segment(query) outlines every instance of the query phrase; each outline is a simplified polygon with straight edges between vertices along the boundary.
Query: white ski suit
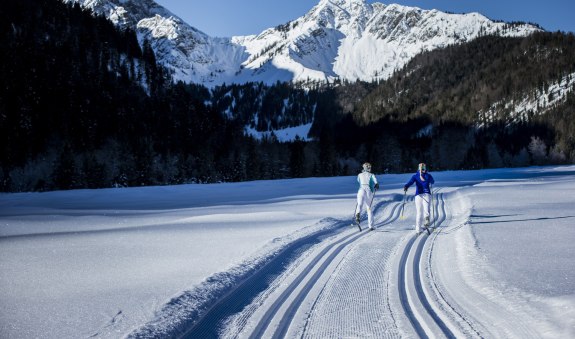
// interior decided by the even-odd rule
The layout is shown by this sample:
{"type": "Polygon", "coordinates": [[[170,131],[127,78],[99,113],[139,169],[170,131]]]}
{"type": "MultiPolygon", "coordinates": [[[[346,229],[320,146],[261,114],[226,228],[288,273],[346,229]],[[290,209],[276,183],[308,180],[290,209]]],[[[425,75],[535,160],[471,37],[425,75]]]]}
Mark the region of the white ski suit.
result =
{"type": "Polygon", "coordinates": [[[376,177],[371,173],[367,171],[363,171],[362,173],[358,174],[357,179],[359,186],[357,197],[357,206],[355,211],[356,215],[360,214],[362,210],[362,207],[365,207],[368,217],[368,224],[371,229],[374,229],[373,224],[373,217],[371,207],[372,202],[375,190],[375,185],[378,183],[376,177]]]}
{"type": "Polygon", "coordinates": [[[422,232],[423,228],[427,228],[429,226],[430,214],[430,204],[431,194],[427,193],[423,193],[415,196],[416,217],[416,221],[415,228],[416,232],[422,232]]]}

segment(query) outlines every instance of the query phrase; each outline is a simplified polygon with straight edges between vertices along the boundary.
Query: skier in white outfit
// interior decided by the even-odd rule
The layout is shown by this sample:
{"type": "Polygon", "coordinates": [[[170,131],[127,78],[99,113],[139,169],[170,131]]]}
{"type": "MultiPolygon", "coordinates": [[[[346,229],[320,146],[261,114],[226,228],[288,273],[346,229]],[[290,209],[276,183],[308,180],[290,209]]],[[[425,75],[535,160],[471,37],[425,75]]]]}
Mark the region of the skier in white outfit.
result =
{"type": "Polygon", "coordinates": [[[355,213],[356,222],[359,224],[362,207],[365,207],[368,217],[368,224],[370,229],[373,230],[375,229],[373,225],[373,216],[371,208],[371,205],[375,191],[380,187],[375,176],[371,172],[371,164],[367,162],[363,164],[363,171],[357,176],[357,180],[359,184],[359,187],[357,195],[357,205],[355,213]]]}

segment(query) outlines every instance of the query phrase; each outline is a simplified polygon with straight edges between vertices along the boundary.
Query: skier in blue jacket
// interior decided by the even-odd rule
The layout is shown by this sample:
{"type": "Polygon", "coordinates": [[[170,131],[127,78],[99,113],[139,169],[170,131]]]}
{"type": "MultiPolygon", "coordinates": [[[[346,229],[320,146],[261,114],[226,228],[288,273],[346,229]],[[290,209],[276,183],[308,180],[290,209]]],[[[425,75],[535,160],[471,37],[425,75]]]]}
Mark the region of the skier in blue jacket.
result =
{"type": "Polygon", "coordinates": [[[363,206],[367,211],[369,228],[373,230],[375,229],[373,225],[373,217],[371,208],[371,204],[375,192],[379,187],[376,177],[371,172],[371,164],[367,162],[363,164],[363,171],[357,176],[357,180],[359,184],[359,187],[357,195],[357,205],[355,213],[356,221],[359,225],[360,217],[360,213],[363,206]]]}
{"type": "Polygon", "coordinates": [[[418,166],[418,170],[404,186],[404,192],[407,192],[408,188],[414,183],[416,184],[415,200],[416,212],[416,222],[415,229],[418,234],[422,232],[423,227],[427,228],[430,223],[430,212],[431,190],[431,185],[434,184],[434,178],[427,171],[427,167],[425,163],[420,163],[418,166]]]}

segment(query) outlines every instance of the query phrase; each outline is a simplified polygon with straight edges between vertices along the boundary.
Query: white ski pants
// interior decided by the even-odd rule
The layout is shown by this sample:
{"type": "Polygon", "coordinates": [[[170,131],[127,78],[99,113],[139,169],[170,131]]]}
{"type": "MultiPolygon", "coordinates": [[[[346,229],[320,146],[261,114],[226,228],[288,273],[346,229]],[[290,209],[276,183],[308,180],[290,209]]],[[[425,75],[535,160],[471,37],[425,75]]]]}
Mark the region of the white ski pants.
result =
{"type": "Polygon", "coordinates": [[[372,201],[373,197],[373,193],[368,189],[360,188],[357,194],[357,205],[355,213],[357,213],[355,214],[361,213],[362,209],[363,206],[367,212],[368,218],[368,224],[370,228],[373,228],[373,218],[372,211],[370,205],[372,201]]]}
{"type": "Polygon", "coordinates": [[[420,194],[415,196],[416,217],[416,221],[415,230],[419,232],[423,229],[426,217],[428,220],[430,217],[430,206],[431,196],[428,192],[423,194],[420,194]]]}

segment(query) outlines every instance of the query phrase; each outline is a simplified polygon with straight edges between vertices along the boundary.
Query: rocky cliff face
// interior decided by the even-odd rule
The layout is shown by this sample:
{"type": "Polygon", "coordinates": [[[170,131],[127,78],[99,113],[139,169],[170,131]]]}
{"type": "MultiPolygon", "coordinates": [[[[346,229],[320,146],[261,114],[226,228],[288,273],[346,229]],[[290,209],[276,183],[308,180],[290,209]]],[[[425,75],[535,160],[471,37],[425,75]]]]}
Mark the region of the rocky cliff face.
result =
{"type": "Polygon", "coordinates": [[[492,21],[478,13],[462,14],[452,14],[392,4],[388,5],[380,3],[368,4],[363,0],[322,0],[305,15],[287,23],[266,30],[258,35],[223,38],[213,38],[184,22],[175,15],[151,0],[61,0],[65,2],[79,2],[82,6],[107,17],[118,25],[135,29],[140,39],[150,39],[159,61],[174,71],[174,79],[204,84],[210,86],[224,83],[244,83],[252,81],[271,83],[278,81],[304,82],[309,81],[361,80],[370,81],[385,79],[420,52],[472,40],[480,35],[495,34],[506,36],[524,36],[541,29],[532,25],[524,24],[513,25],[492,21]]]}

